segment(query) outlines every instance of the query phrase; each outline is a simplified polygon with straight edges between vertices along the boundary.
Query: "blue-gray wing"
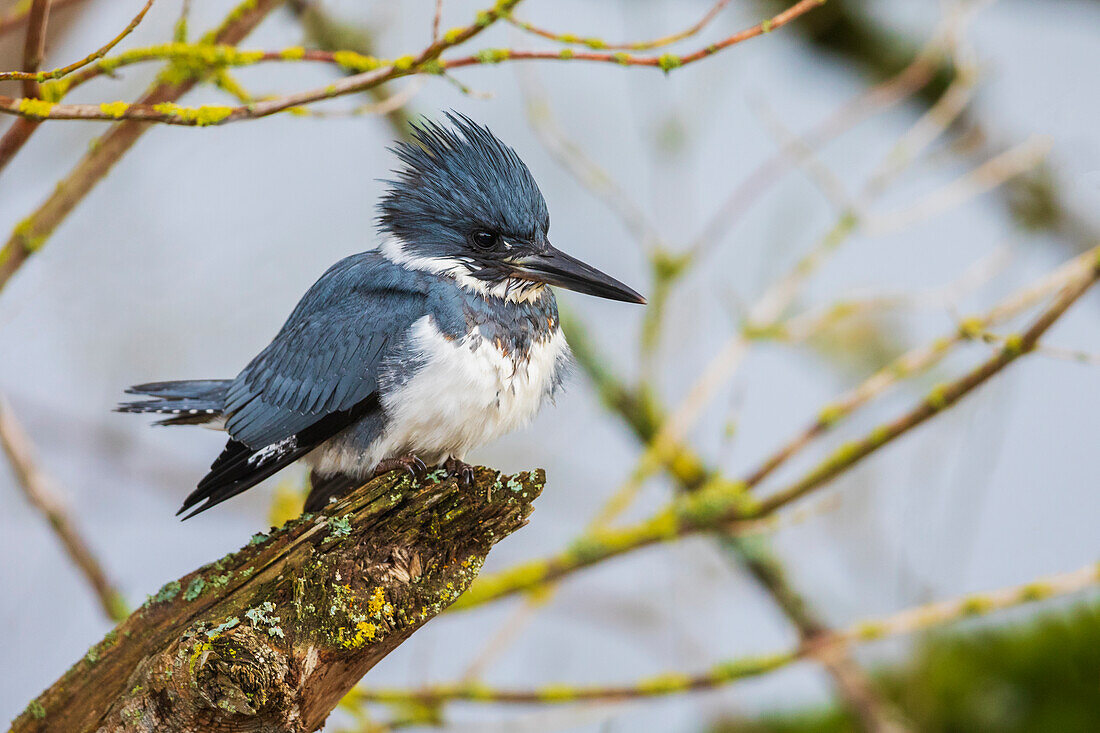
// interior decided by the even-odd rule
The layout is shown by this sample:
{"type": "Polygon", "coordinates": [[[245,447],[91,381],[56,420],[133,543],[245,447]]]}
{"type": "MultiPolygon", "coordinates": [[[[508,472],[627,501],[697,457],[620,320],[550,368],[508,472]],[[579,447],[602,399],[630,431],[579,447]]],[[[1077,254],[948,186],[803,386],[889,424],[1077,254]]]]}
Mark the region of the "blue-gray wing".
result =
{"type": "Polygon", "coordinates": [[[427,313],[427,296],[422,282],[371,251],[344,259],[325,273],[303,298],[271,344],[238,375],[226,392],[226,431],[234,439],[256,451],[293,437],[332,414],[348,412],[377,393],[381,361],[388,351],[401,344],[413,322],[427,313]]]}

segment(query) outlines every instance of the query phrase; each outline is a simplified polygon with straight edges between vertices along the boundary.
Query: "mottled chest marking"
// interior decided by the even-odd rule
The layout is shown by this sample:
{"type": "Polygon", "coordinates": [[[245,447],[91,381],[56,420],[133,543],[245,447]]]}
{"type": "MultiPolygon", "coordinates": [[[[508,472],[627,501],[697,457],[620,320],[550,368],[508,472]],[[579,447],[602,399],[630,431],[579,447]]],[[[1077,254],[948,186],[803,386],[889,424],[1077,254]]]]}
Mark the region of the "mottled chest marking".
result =
{"type": "Polygon", "coordinates": [[[503,303],[473,295],[461,294],[457,298],[452,290],[443,308],[433,309],[414,323],[400,347],[392,351],[382,363],[379,394],[382,410],[378,424],[356,426],[331,443],[316,465],[321,471],[366,474],[382,459],[413,451],[431,465],[452,456],[462,459],[468,451],[527,424],[561,384],[571,355],[562,332],[552,294],[529,303],[503,303]]]}
{"type": "MultiPolygon", "coordinates": [[[[551,292],[546,291],[539,297],[525,302],[507,302],[496,298],[468,297],[463,298],[463,313],[465,324],[465,335],[476,333],[503,353],[520,361],[527,360],[540,342],[548,340],[552,334],[559,330],[558,315],[555,300],[551,292]]],[[[470,347],[477,349],[480,345],[480,341],[473,339],[470,347]]]]}

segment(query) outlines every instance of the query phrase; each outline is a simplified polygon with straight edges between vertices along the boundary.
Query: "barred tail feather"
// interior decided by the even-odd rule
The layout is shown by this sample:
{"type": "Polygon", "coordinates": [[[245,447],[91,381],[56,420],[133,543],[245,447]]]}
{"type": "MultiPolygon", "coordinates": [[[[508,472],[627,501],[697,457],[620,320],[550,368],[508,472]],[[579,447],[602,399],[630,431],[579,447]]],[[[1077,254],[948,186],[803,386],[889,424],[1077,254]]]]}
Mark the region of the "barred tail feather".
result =
{"type": "Polygon", "coordinates": [[[221,419],[227,389],[232,380],[189,380],[140,384],[127,389],[126,393],[144,395],[154,398],[118,404],[116,411],[127,413],[147,413],[171,415],[155,424],[164,425],[203,424],[221,419]]]}

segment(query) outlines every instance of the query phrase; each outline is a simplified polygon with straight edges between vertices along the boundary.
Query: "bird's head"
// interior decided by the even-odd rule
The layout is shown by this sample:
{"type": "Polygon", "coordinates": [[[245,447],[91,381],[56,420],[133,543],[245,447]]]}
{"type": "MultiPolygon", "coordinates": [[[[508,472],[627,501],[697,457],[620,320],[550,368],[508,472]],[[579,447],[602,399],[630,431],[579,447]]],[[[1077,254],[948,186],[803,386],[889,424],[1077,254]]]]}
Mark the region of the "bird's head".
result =
{"type": "Polygon", "coordinates": [[[381,203],[379,222],[388,239],[381,250],[387,257],[409,268],[425,270],[453,277],[463,286],[481,293],[520,301],[537,294],[548,284],[615,300],[644,304],[644,298],[626,285],[551,246],[548,236],[550,221],[546,203],[527,166],[512,149],[500,141],[488,129],[459,114],[448,114],[452,128],[426,121],[413,126],[412,142],[400,143],[393,149],[402,164],[381,203]]]}

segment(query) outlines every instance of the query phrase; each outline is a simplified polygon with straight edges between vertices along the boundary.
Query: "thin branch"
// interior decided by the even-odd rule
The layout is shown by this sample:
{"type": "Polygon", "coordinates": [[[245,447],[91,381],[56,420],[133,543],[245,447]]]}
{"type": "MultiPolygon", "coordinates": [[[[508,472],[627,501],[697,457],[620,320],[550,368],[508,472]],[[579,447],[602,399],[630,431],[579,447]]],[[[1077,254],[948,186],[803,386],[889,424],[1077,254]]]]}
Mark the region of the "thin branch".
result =
{"type": "MultiPolygon", "coordinates": [[[[26,69],[24,71],[0,72],[0,81],[13,80],[33,81],[39,83],[62,77],[103,58],[138,26],[152,6],[155,0],[148,0],[143,8],[120,33],[105,45],[82,59],[63,67],[59,67],[49,71],[41,71],[26,69]]],[[[25,86],[24,96],[29,97],[37,97],[40,95],[27,93],[25,86]]]]}
{"type": "Polygon", "coordinates": [[[794,501],[827,483],[838,474],[887,444],[953,405],[1017,359],[1035,348],[1040,338],[1067,309],[1091,287],[1100,275],[1100,259],[1095,248],[1087,268],[1064,287],[1051,306],[1040,315],[1024,333],[1007,338],[1004,346],[990,359],[952,383],[938,385],[916,406],[895,420],[878,426],[862,439],[846,444],[798,481],[762,500],[759,510],[759,514],[768,514],[794,501]]]}
{"type": "MultiPolygon", "coordinates": [[[[26,259],[45,242],[56,227],[146,128],[137,121],[158,121],[197,126],[220,124],[246,118],[258,118],[318,101],[368,89],[401,76],[428,71],[436,71],[477,63],[494,63],[509,57],[485,50],[476,57],[443,62],[438,57],[445,50],[468,40],[512,10],[520,0],[503,0],[491,9],[480,12],[473,24],[446,32],[441,40],[430,44],[419,56],[398,59],[388,66],[373,68],[377,61],[356,55],[338,57],[346,63],[370,62],[371,70],[349,76],[323,88],[236,107],[188,108],[177,106],[174,101],[197,82],[192,76],[173,83],[159,82],[137,104],[67,105],[0,97],[0,107],[34,120],[72,116],[82,119],[122,120],[130,125],[116,125],[101,142],[111,142],[93,149],[41,208],[18,225],[0,253],[0,290],[26,259]]],[[[819,0],[801,0],[775,17],[685,57],[636,58],[617,53],[604,60],[631,65],[652,66],[668,70],[709,56],[719,51],[786,24],[820,4],[819,0]]],[[[245,34],[235,32],[239,29],[249,30],[281,0],[245,0],[223,23],[219,29],[204,36],[205,44],[234,44],[245,34]]]]}
{"type": "Polygon", "coordinates": [[[544,703],[609,702],[678,694],[721,686],[743,679],[768,673],[800,660],[826,658],[851,644],[867,642],[929,629],[1046,599],[1080,593],[1100,585],[1100,564],[1092,564],[1074,571],[1049,576],[1024,584],[908,609],[880,618],[864,620],[837,632],[831,632],[796,649],[720,662],[702,674],[666,673],[642,679],[627,685],[586,687],[567,683],[551,684],[532,690],[495,689],[479,683],[433,685],[415,690],[355,688],[348,698],[361,702],[434,705],[452,700],[461,700],[483,703],[544,703]]]}
{"type": "MultiPolygon", "coordinates": [[[[659,471],[678,450],[687,433],[713,399],[714,394],[736,371],[747,353],[751,336],[758,332],[768,333],[777,327],[779,318],[812,273],[848,238],[859,228],[866,229],[868,220],[881,229],[884,222],[904,221],[910,223],[923,217],[935,215],[1009,179],[1039,162],[1046,149],[1043,141],[1032,140],[991,160],[896,216],[878,218],[858,215],[882,189],[865,188],[857,203],[844,211],[832,229],[778,281],[772,284],[749,310],[743,328],[729,339],[718,353],[706,365],[681,402],[662,426],[640,460],[623,493],[637,492],[645,479],[659,471]]],[[[811,149],[797,140],[791,150],[797,155],[811,149]]],[[[921,138],[928,143],[936,135],[926,134],[921,138]]]]}
{"type": "MultiPolygon", "coordinates": [[[[1055,301],[1043,311],[1023,334],[1009,338],[1005,346],[993,357],[955,381],[935,387],[928,396],[896,420],[875,428],[863,439],[846,444],[798,480],[760,501],[748,494],[746,483],[713,476],[692,494],[673,500],[668,506],[642,522],[582,537],[564,552],[549,558],[522,563],[501,572],[484,576],[453,606],[456,610],[469,608],[545,584],[581,569],[648,546],[703,532],[727,530],[737,533],[742,529],[741,522],[766,516],[827,483],[881,448],[950,407],[1022,356],[1032,351],[1041,336],[1100,276],[1100,250],[1100,245],[1089,252],[1089,257],[1076,259],[1055,301]]],[[[752,532],[753,523],[748,522],[742,528],[752,532]]]]}
{"type": "Polygon", "coordinates": [[[671,45],[695,35],[701,31],[728,5],[730,0],[718,0],[699,21],[682,31],[652,40],[646,41],[615,43],[609,43],[597,37],[579,37],[573,34],[557,34],[516,18],[510,14],[506,19],[513,25],[529,33],[563,44],[585,46],[594,50],[650,50],[671,45]]]}
{"type": "MultiPolygon", "coordinates": [[[[1051,358],[1089,366],[1100,366],[1100,355],[1080,350],[1063,348],[1040,343],[1035,347],[1035,353],[1051,358]]],[[[986,343],[995,344],[1004,344],[1011,337],[986,331],[981,334],[979,338],[986,343]]]]}
{"type": "MultiPolygon", "coordinates": [[[[89,151],[39,208],[17,226],[0,251],[0,290],[27,259],[44,244],[52,232],[111,168],[147,130],[148,126],[125,120],[113,126],[95,142],[89,151]]],[[[244,38],[260,21],[281,4],[282,0],[243,0],[226,17],[218,28],[205,36],[210,44],[235,44],[244,38]]],[[[194,86],[196,80],[190,78],[180,81],[157,80],[141,98],[141,105],[171,104],[194,86]]],[[[0,170],[5,162],[0,143],[0,170]]]]}
{"type": "MultiPolygon", "coordinates": [[[[448,31],[441,40],[433,43],[416,56],[406,56],[387,63],[363,57],[367,70],[321,88],[276,97],[253,104],[233,107],[204,107],[192,108],[143,102],[125,106],[82,104],[42,103],[0,95],[0,112],[36,120],[53,119],[82,120],[128,120],[184,126],[211,126],[258,119],[294,108],[366,90],[400,77],[421,73],[439,73],[461,67],[524,60],[590,61],[628,66],[659,68],[667,72],[701,60],[735,45],[785,25],[821,4],[822,0],[802,0],[773,18],[687,55],[635,56],[620,52],[602,53],[522,51],[509,49],[482,49],[476,55],[440,61],[439,55],[447,49],[467,41],[516,5],[521,0],[505,0],[492,9],[482,11],[477,22],[466,27],[448,31]]],[[[321,56],[315,52],[310,58],[321,61],[321,56]]],[[[343,56],[344,62],[352,62],[351,57],[343,56]]],[[[334,62],[338,56],[330,54],[334,62]]]]}
{"type": "MultiPolygon", "coordinates": [[[[44,54],[50,4],[48,0],[32,0],[29,12],[28,27],[25,40],[23,63],[23,71],[31,75],[37,71],[42,61],[44,54]]],[[[32,77],[23,79],[22,90],[24,97],[34,99],[39,97],[39,86],[36,79],[32,77]]]]}
{"type": "MultiPolygon", "coordinates": [[[[20,3],[11,11],[5,15],[0,16],[0,37],[8,32],[22,27],[28,23],[30,15],[31,7],[29,3],[25,5],[20,3]]],[[[59,10],[67,6],[81,2],[84,0],[50,0],[49,5],[51,11],[59,10]]]]}
{"type": "Polygon", "coordinates": [[[443,6],[443,0],[436,0],[432,24],[432,33],[431,37],[433,43],[440,41],[440,30],[443,6]]]}
{"type": "MultiPolygon", "coordinates": [[[[23,59],[23,71],[30,73],[36,72],[41,62],[44,52],[49,10],[49,0],[32,0],[28,13],[28,25],[25,39],[23,59]]],[[[0,172],[23,146],[38,126],[38,122],[28,119],[18,119],[0,138],[0,172]]],[[[22,93],[27,100],[37,100],[40,95],[39,84],[31,78],[22,81],[22,93]]]]}
{"type": "Polygon", "coordinates": [[[629,233],[652,255],[661,242],[661,236],[642,210],[615,182],[614,178],[595,162],[573,141],[567,136],[554,116],[545,94],[533,75],[520,73],[521,88],[527,120],[545,149],[580,184],[608,207],[616,216],[629,233]]]}
{"type": "Polygon", "coordinates": [[[999,154],[947,185],[920,199],[904,209],[886,214],[869,216],[864,223],[865,230],[871,237],[894,233],[901,229],[931,218],[959,205],[969,199],[996,188],[1008,180],[1036,167],[1047,157],[1052,146],[1051,140],[1044,136],[1034,136],[1023,143],[999,154]]]}
{"type": "MultiPolygon", "coordinates": [[[[932,79],[937,66],[937,60],[942,54],[938,38],[934,38],[904,69],[895,76],[869,89],[841,107],[817,126],[800,137],[802,146],[815,150],[872,116],[909,97],[927,85],[932,79]]],[[[792,154],[792,147],[788,146],[775,152],[748,174],[729,196],[689,245],[688,251],[700,259],[715,248],[722,237],[728,233],[759,198],[766,191],[794,166],[796,159],[792,154]]]]}
{"type": "Polygon", "coordinates": [[[1088,266],[1093,253],[1086,253],[1075,258],[1037,282],[1029,285],[1005,300],[983,315],[974,315],[964,318],[957,329],[925,345],[914,348],[898,357],[855,387],[829,402],[818,411],[818,417],[772,453],[753,471],[743,479],[748,487],[756,486],[814,440],[837,426],[842,420],[898,382],[935,366],[960,342],[972,337],[982,330],[1005,321],[1059,290],[1074,272],[1088,266]]]}
{"type": "Polygon", "coordinates": [[[108,579],[101,565],[69,516],[65,506],[52,487],[50,479],[39,469],[34,458],[31,442],[14,415],[7,401],[0,395],[0,444],[13,470],[17,482],[30,504],[44,516],[70,559],[94,591],[106,616],[114,622],[123,620],[129,613],[122,595],[108,579]]]}

